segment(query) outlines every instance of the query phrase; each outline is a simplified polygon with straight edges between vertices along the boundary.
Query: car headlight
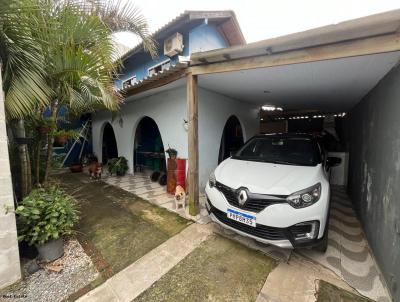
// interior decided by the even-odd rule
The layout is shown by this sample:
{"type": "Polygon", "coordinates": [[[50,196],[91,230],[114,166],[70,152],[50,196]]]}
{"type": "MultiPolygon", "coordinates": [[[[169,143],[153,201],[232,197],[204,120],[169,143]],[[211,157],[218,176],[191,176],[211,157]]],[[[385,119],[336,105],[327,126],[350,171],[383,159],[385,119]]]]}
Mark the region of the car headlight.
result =
{"type": "Polygon", "coordinates": [[[216,180],[214,172],[212,172],[209,177],[209,184],[210,188],[212,188],[216,186],[216,180]]]}
{"type": "Polygon", "coordinates": [[[315,203],[319,200],[321,193],[321,185],[322,184],[318,183],[316,185],[294,193],[287,197],[287,200],[290,205],[295,208],[302,208],[307,207],[315,203]]]}

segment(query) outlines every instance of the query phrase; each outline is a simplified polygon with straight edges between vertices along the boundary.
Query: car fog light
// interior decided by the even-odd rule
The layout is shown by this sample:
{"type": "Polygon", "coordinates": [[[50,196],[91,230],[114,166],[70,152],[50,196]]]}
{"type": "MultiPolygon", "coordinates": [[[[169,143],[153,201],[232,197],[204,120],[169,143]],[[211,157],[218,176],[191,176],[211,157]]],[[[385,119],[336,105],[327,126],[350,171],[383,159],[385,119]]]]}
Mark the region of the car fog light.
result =
{"type": "Polygon", "coordinates": [[[319,229],[319,222],[317,221],[313,221],[309,222],[305,222],[297,224],[291,227],[290,230],[293,236],[296,241],[307,240],[311,240],[315,239],[318,235],[319,229]]]}

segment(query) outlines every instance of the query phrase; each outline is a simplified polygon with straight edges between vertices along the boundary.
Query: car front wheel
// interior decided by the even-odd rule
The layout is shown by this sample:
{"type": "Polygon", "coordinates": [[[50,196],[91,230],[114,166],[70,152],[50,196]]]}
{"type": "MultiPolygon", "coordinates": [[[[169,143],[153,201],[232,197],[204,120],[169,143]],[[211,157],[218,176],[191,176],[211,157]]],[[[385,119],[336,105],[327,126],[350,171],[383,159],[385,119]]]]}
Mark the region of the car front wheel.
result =
{"type": "Polygon", "coordinates": [[[328,245],[328,232],[326,231],[322,239],[314,248],[316,250],[322,253],[325,253],[327,249],[328,245]]]}

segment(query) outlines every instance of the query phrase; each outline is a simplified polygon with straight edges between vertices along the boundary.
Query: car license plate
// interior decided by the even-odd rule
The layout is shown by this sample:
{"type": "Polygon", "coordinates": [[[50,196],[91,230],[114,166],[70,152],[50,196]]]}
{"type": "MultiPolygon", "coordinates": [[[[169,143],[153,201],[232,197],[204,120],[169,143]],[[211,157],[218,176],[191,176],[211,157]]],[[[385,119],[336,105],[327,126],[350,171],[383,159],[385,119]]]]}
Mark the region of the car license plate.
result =
{"type": "Polygon", "coordinates": [[[228,218],[247,225],[254,227],[256,227],[256,217],[248,214],[247,213],[243,213],[232,209],[227,209],[227,216],[228,218]]]}

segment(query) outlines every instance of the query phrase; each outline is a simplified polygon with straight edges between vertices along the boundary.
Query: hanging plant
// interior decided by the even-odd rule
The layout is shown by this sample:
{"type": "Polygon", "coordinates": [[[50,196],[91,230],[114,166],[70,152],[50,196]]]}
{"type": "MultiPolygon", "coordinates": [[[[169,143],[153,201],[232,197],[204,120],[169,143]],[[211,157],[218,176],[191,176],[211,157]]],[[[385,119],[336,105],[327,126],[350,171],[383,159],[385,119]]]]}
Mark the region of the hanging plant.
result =
{"type": "Polygon", "coordinates": [[[39,118],[34,121],[35,125],[36,123],[36,128],[40,135],[45,135],[51,132],[56,126],[56,124],[54,120],[50,118],[39,118]]]}
{"type": "Polygon", "coordinates": [[[68,130],[62,129],[54,132],[54,136],[55,142],[59,145],[64,146],[66,142],[70,139],[75,139],[79,138],[79,134],[77,131],[73,130],[68,130]]]}

